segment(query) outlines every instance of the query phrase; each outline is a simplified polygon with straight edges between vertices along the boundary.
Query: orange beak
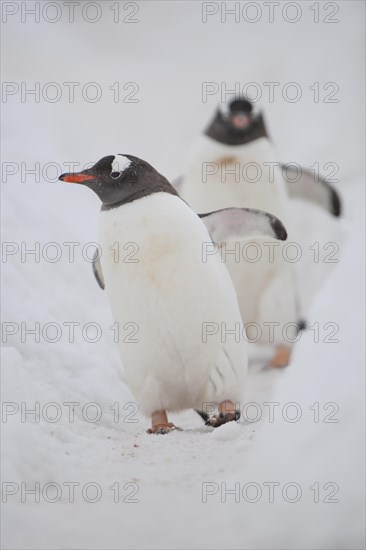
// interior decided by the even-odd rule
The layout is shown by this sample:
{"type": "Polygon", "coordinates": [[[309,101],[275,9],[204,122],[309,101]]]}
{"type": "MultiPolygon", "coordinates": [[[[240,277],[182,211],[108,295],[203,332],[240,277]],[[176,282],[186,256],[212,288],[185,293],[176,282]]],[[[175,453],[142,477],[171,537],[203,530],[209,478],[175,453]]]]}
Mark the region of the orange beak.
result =
{"type": "Polygon", "coordinates": [[[95,179],[95,176],[85,174],[81,173],[65,173],[67,174],[62,174],[59,178],[59,180],[72,183],[82,183],[86,181],[95,179]]]}

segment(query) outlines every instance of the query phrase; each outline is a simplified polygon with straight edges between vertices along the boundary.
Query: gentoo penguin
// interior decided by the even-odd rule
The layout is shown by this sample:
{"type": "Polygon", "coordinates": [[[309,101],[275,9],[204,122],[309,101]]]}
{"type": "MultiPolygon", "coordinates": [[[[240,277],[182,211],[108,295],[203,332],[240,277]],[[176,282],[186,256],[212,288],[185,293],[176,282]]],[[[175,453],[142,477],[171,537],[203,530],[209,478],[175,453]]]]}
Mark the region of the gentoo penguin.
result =
{"type": "MultiPolygon", "coordinates": [[[[228,103],[223,110],[219,109],[204,133],[198,138],[189,160],[187,171],[177,182],[176,187],[182,197],[197,212],[232,207],[250,207],[267,211],[280,218],[286,226],[290,236],[292,227],[290,199],[300,198],[320,205],[336,217],[340,215],[340,199],[334,190],[323,178],[317,184],[309,171],[302,171],[300,177],[280,165],[273,145],[268,137],[262,113],[254,113],[252,102],[241,96],[228,103]]],[[[250,242],[236,238],[222,244],[223,256],[236,287],[242,316],[248,330],[248,336],[251,341],[276,346],[270,366],[285,366],[289,363],[292,347],[298,336],[297,331],[305,326],[300,309],[296,281],[296,272],[289,249],[261,237],[250,242]]]]}
{"type": "Polygon", "coordinates": [[[62,174],[59,179],[65,182],[82,184],[95,192],[102,201],[100,217],[101,276],[110,300],[113,315],[120,328],[119,347],[125,369],[126,379],[143,413],[152,419],[151,433],[166,433],[176,428],[168,421],[167,412],[192,408],[203,411],[215,403],[217,410],[208,423],[214,427],[226,422],[238,419],[238,409],[242,403],[247,360],[245,338],[238,335],[242,323],[235,290],[229,274],[219,255],[210,253],[206,259],[202,252],[224,238],[232,231],[247,234],[264,234],[269,238],[286,239],[286,231],[281,222],[270,214],[248,209],[233,209],[205,214],[201,219],[179,196],[171,184],[148,163],[134,156],[117,154],[104,157],[92,167],[79,173],[62,174]],[[116,244],[136,243],[137,251],[132,262],[115,255],[116,244]],[[134,338],[123,337],[123,328],[134,322],[135,331],[134,338]],[[236,334],[228,333],[237,328],[236,334]]]}

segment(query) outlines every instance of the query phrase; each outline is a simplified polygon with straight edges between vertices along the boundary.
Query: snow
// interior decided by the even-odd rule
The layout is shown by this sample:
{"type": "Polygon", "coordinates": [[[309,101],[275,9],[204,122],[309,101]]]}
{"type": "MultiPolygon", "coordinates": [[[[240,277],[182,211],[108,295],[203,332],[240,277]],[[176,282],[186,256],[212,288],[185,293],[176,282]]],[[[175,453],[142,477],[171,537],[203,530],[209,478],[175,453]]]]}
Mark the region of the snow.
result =
{"type": "MultiPolygon", "coordinates": [[[[3,110],[2,162],[59,164],[48,172],[55,182],[20,172],[3,180],[3,241],[20,247],[2,263],[3,302],[2,318],[17,334],[2,337],[2,488],[11,492],[2,506],[2,546],[11,549],[224,548],[293,549],[364,548],[364,406],[363,231],[364,167],[359,158],[364,155],[363,118],[363,2],[339,2],[339,24],[311,23],[310,3],[303,2],[304,18],[294,25],[277,18],[274,23],[221,23],[217,17],[201,23],[201,2],[139,2],[139,24],[114,24],[104,2],[101,22],[27,22],[14,15],[3,27],[3,80],[19,82],[99,82],[103,90],[103,100],[93,104],[80,99],[50,103],[9,97],[3,110]],[[162,437],[146,435],[149,420],[141,416],[126,384],[112,328],[113,321],[105,292],[100,291],[82,251],[91,258],[93,250],[84,246],[97,240],[98,199],[89,191],[56,181],[59,173],[69,171],[66,162],[78,162],[77,169],[115,151],[144,157],[170,179],[183,172],[190,146],[221,98],[217,95],[201,101],[202,82],[256,82],[300,82],[304,92],[300,102],[270,101],[263,95],[261,103],[282,160],[308,166],[336,161],[340,168],[338,189],[344,201],[348,238],[340,246],[340,259],[312,303],[308,324],[320,323],[320,342],[314,342],[314,330],[306,331],[296,346],[291,367],[280,371],[263,370],[264,361],[253,364],[246,390],[248,405],[241,422],[210,430],[192,410],[172,417],[173,422],[184,429],[162,437]],[[314,103],[308,87],[315,83],[338,82],[340,103],[314,103]],[[108,87],[118,80],[122,83],[139,83],[138,103],[115,103],[108,87]],[[339,324],[338,343],[324,343],[324,325],[330,322],[339,324]],[[41,329],[53,322],[37,343],[32,335],[20,337],[38,321],[41,329]],[[56,250],[44,246],[51,242],[60,244],[61,258],[56,262],[46,261],[56,250]],[[20,253],[40,242],[40,261],[20,253]],[[40,502],[23,492],[40,483],[40,502]],[[70,242],[77,243],[74,262],[69,261],[70,242]],[[95,329],[87,323],[97,323],[102,335],[94,344],[95,329]],[[69,322],[75,322],[74,342],[69,342],[69,322]],[[39,418],[21,412],[39,406],[39,418]],[[74,502],[70,502],[69,483],[76,482],[74,502]],[[274,502],[270,502],[269,484],[274,482],[274,502]],[[58,490],[62,492],[59,502],[49,502],[58,490]],[[114,502],[116,483],[120,488],[119,502],[114,502]],[[92,502],[98,488],[102,492],[99,501],[92,502]],[[300,487],[301,497],[297,502],[287,502],[295,497],[300,487]],[[299,422],[288,421],[300,410],[299,422]],[[250,422],[259,411],[262,419],[250,422]]],[[[310,239],[321,230],[321,244],[339,227],[311,207],[305,222],[310,239]]],[[[316,265],[303,270],[317,282],[316,265]]]]}

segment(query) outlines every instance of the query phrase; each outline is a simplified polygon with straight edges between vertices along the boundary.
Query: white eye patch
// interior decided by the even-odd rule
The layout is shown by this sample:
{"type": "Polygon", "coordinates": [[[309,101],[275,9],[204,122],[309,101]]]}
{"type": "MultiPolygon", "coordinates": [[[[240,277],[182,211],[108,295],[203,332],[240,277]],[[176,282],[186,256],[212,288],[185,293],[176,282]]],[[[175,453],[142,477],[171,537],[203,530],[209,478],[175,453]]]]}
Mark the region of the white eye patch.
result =
{"type": "Polygon", "coordinates": [[[126,157],[122,155],[116,154],[118,155],[115,155],[114,159],[111,165],[111,173],[117,173],[119,174],[125,171],[131,164],[131,160],[126,157]]]}

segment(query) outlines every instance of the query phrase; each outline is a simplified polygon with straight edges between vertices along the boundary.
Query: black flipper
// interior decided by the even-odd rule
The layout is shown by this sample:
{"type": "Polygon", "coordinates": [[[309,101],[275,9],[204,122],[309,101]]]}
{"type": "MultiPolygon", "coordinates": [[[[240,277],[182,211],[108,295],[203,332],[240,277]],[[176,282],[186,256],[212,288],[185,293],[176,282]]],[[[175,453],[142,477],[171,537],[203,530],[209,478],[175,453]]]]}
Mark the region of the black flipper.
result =
{"type": "Polygon", "coordinates": [[[206,412],[194,409],[197,414],[201,417],[205,425],[210,425],[210,418],[208,414],[206,412]]]}
{"type": "Polygon", "coordinates": [[[220,243],[234,235],[246,238],[252,235],[263,235],[274,239],[283,240],[287,240],[287,233],[285,227],[279,219],[265,211],[247,208],[226,208],[212,212],[198,215],[206,225],[214,243],[220,243]]]}
{"type": "Polygon", "coordinates": [[[342,208],[340,196],[332,186],[325,178],[318,176],[318,181],[316,181],[315,174],[307,169],[302,168],[299,170],[296,166],[280,164],[284,180],[286,184],[289,195],[291,199],[300,199],[317,205],[326,210],[335,217],[340,217],[342,208]]]}
{"type": "Polygon", "coordinates": [[[93,272],[97,281],[99,285],[102,289],[105,289],[105,286],[103,274],[100,259],[99,251],[100,250],[96,249],[93,258],[92,266],[93,268],[93,272]]]}

